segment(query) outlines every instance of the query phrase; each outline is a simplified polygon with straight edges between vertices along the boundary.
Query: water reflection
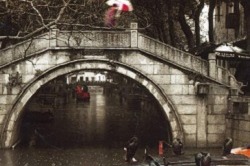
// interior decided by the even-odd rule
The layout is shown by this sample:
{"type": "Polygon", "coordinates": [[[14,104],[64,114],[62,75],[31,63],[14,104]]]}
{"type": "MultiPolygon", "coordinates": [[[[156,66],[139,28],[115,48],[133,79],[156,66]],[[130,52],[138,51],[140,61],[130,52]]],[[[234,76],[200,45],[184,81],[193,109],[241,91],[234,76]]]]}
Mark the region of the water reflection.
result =
{"type": "Polygon", "coordinates": [[[102,94],[92,94],[91,97],[90,102],[75,103],[73,99],[69,104],[60,107],[53,112],[54,116],[54,121],[51,123],[39,123],[29,124],[29,127],[24,121],[25,129],[26,139],[32,139],[33,132],[37,133],[36,144],[37,147],[56,147],[61,148],[84,147],[88,146],[97,147],[99,146],[104,147],[122,147],[127,140],[136,134],[141,141],[142,146],[150,145],[153,146],[157,146],[159,140],[165,139],[166,141],[169,130],[165,120],[160,113],[155,105],[152,104],[147,110],[143,110],[137,107],[129,107],[125,104],[121,104],[117,96],[109,97],[102,94]]]}
{"type": "Polygon", "coordinates": [[[54,116],[54,121],[50,123],[27,123],[23,122],[22,127],[22,133],[23,142],[14,150],[2,150],[0,156],[0,165],[13,166],[22,166],[68,165],[72,166],[77,165],[95,166],[106,165],[127,165],[123,159],[124,152],[123,147],[126,141],[134,135],[138,136],[140,140],[139,149],[136,158],[141,161],[139,165],[143,165],[143,158],[144,156],[143,149],[146,145],[150,145],[154,149],[152,153],[157,155],[157,150],[158,140],[166,136],[168,131],[167,127],[159,128],[159,126],[163,126],[165,122],[159,117],[161,116],[158,111],[152,109],[148,110],[141,110],[136,107],[129,107],[125,104],[121,104],[118,97],[112,96],[111,98],[101,94],[92,94],[90,102],[78,103],[76,104],[72,98],[68,105],[61,105],[53,112],[54,116]],[[36,137],[34,146],[29,147],[29,143],[35,133],[36,137]]]}
{"type": "MultiPolygon", "coordinates": [[[[80,103],[76,104],[73,100],[67,105],[62,105],[54,111],[54,121],[51,123],[41,123],[31,124],[23,123],[23,138],[27,139],[26,144],[20,145],[14,150],[8,149],[0,150],[0,166],[116,166],[125,166],[129,165],[140,166],[146,166],[144,159],[144,147],[149,144],[150,153],[159,163],[163,164],[162,157],[158,155],[158,140],[166,139],[169,131],[164,117],[158,109],[149,103],[147,109],[140,110],[139,108],[128,107],[124,104],[120,104],[118,99],[114,97],[107,97],[101,94],[93,94],[89,103],[80,103]],[[129,164],[123,161],[124,154],[123,147],[124,143],[133,135],[137,135],[140,141],[139,148],[135,156],[139,162],[134,164],[129,164]],[[36,142],[35,146],[28,147],[28,142],[35,130],[37,134],[36,142]]],[[[214,158],[221,153],[221,149],[184,149],[185,155],[177,157],[173,155],[170,149],[166,153],[167,158],[173,161],[178,161],[182,160],[194,161],[193,157],[196,152],[203,151],[209,151],[214,158]]]]}

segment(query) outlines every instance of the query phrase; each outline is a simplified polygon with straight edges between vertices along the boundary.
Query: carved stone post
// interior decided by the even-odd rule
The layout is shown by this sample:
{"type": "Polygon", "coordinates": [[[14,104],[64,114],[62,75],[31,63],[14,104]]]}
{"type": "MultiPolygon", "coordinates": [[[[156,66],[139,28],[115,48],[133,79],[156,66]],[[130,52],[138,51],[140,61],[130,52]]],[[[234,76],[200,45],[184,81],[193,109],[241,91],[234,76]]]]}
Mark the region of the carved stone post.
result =
{"type": "Polygon", "coordinates": [[[216,55],[214,53],[210,53],[209,56],[208,61],[209,59],[209,76],[213,78],[217,79],[217,70],[216,59],[216,55]]]}
{"type": "Polygon", "coordinates": [[[131,33],[131,48],[137,48],[138,46],[138,23],[134,22],[133,21],[130,25],[131,33]]]}
{"type": "Polygon", "coordinates": [[[50,28],[49,37],[49,47],[53,47],[51,48],[56,47],[58,46],[57,43],[57,38],[59,31],[59,29],[53,28],[51,30],[50,28]]]}
{"type": "Polygon", "coordinates": [[[250,103],[248,101],[248,115],[250,115],[250,103]]]}

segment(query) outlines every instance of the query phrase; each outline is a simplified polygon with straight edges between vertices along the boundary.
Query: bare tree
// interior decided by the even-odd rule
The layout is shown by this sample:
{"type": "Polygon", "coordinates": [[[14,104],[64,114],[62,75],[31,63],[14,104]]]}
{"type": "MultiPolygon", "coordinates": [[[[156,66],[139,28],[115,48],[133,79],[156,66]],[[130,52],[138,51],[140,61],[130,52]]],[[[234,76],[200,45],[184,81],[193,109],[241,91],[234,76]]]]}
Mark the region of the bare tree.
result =
{"type": "Polygon", "coordinates": [[[213,15],[216,3],[216,0],[209,0],[209,11],[208,15],[209,29],[208,34],[209,32],[208,36],[209,34],[209,41],[210,43],[214,43],[215,42],[214,40],[214,36],[213,29],[214,31],[213,27],[214,23],[213,25],[213,15]]]}
{"type": "Polygon", "coordinates": [[[172,1],[174,0],[168,0],[168,19],[169,33],[171,44],[172,46],[176,47],[176,35],[177,37],[175,28],[174,13],[173,5],[172,1]]]}
{"type": "Polygon", "coordinates": [[[14,40],[25,40],[33,36],[48,30],[52,26],[56,25],[62,28],[67,27],[67,30],[70,26],[85,25],[85,26],[92,22],[92,24],[98,22],[100,26],[102,19],[99,19],[102,13],[103,8],[99,7],[104,3],[101,1],[87,1],[89,2],[78,0],[41,0],[37,1],[27,0],[7,0],[0,3],[6,5],[1,5],[0,10],[0,22],[5,26],[9,26],[18,25],[17,31],[19,32],[14,35],[7,32],[5,36],[1,34],[0,41],[6,38],[14,40]],[[4,21],[7,14],[11,23],[11,25],[7,22],[4,21]]]}
{"type": "MultiPolygon", "coordinates": [[[[47,31],[53,26],[57,26],[60,30],[77,30],[105,28],[103,25],[103,15],[108,6],[106,5],[104,0],[1,0],[0,3],[0,40],[4,41],[7,40],[17,41],[24,40],[31,38],[34,36],[47,31]],[[1,28],[4,26],[11,27],[9,28],[1,28]]],[[[201,44],[200,33],[200,15],[204,5],[204,0],[141,0],[132,1],[135,10],[132,12],[122,14],[118,21],[118,25],[127,25],[132,21],[137,21],[140,27],[148,27],[143,31],[148,35],[179,48],[182,49],[184,45],[188,45],[189,50],[200,45],[201,44]],[[195,24],[190,26],[190,22],[193,22],[194,20],[195,24]],[[193,25],[195,28],[195,33],[193,30],[193,25]],[[187,16],[189,16],[189,20],[187,20],[187,16]]],[[[215,0],[206,0],[210,2],[209,17],[209,41],[214,43],[213,34],[213,13],[215,5],[215,0]]],[[[242,4],[246,4],[250,2],[242,0],[242,4]]]]}
{"type": "Polygon", "coordinates": [[[244,9],[245,23],[246,23],[245,27],[246,25],[247,37],[247,50],[250,51],[250,1],[248,0],[241,0],[241,3],[244,9]]]}
{"type": "Polygon", "coordinates": [[[202,10],[204,6],[204,2],[205,4],[204,0],[200,0],[199,4],[198,4],[196,9],[195,12],[194,20],[195,22],[195,29],[196,43],[196,47],[200,46],[201,42],[200,33],[200,17],[202,10]]]}
{"type": "Polygon", "coordinates": [[[183,1],[179,1],[179,11],[178,16],[179,18],[179,22],[181,26],[181,28],[184,33],[185,34],[188,45],[189,50],[190,50],[195,47],[194,37],[190,27],[187,22],[185,18],[185,8],[187,4],[187,1],[185,0],[183,1]]]}

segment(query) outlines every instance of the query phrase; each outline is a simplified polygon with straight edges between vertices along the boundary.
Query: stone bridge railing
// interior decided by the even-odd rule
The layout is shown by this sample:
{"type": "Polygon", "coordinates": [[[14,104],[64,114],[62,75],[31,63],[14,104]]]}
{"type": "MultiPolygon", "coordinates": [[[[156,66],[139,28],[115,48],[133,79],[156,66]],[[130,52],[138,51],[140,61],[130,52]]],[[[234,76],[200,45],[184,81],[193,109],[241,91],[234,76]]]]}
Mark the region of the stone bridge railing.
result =
{"type": "Polygon", "coordinates": [[[138,34],[138,48],[148,53],[162,58],[180,67],[185,68],[192,71],[196,73],[210,78],[219,82],[227,85],[231,85],[230,80],[230,76],[232,76],[228,70],[224,68],[217,66],[215,57],[211,56],[210,57],[209,61],[204,60],[198,57],[191,54],[178,49],[166,44],[151,38],[142,34],[138,34]]]}
{"type": "Polygon", "coordinates": [[[71,49],[109,49],[113,50],[118,49],[139,50],[173,64],[184,69],[184,70],[188,70],[201,75],[218,82],[229,86],[233,86],[237,88],[238,84],[234,77],[230,74],[228,70],[217,66],[215,56],[211,55],[209,61],[205,61],[200,58],[183,51],[177,49],[161,42],[139,33],[137,32],[137,23],[131,23],[131,30],[121,31],[60,31],[57,29],[53,29],[49,32],[26,41],[17,44],[4,49],[0,51],[0,68],[10,65],[15,62],[43,52],[48,50],[71,49]]]}

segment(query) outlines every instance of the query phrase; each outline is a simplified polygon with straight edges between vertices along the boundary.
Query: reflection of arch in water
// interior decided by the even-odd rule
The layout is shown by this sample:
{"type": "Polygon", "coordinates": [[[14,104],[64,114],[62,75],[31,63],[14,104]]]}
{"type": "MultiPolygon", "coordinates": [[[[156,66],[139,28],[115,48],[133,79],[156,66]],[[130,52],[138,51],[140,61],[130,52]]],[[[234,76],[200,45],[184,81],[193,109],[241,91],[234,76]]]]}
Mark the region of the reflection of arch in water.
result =
{"type": "Polygon", "coordinates": [[[19,128],[19,124],[21,120],[20,116],[22,111],[24,107],[28,101],[36,92],[41,86],[47,83],[51,80],[63,75],[73,72],[77,72],[81,70],[103,70],[115,72],[130,78],[136,81],[147,89],[154,97],[159,103],[166,116],[170,123],[171,131],[171,136],[176,137],[183,138],[184,133],[176,110],[172,103],[167,97],[163,90],[156,84],[142,73],[134,68],[118,62],[106,60],[98,60],[92,59],[85,60],[76,60],[58,65],[49,69],[34,79],[24,87],[22,92],[16,99],[10,112],[7,116],[4,126],[4,133],[2,133],[2,143],[3,147],[10,147],[14,142],[17,138],[17,132],[19,128]]]}

